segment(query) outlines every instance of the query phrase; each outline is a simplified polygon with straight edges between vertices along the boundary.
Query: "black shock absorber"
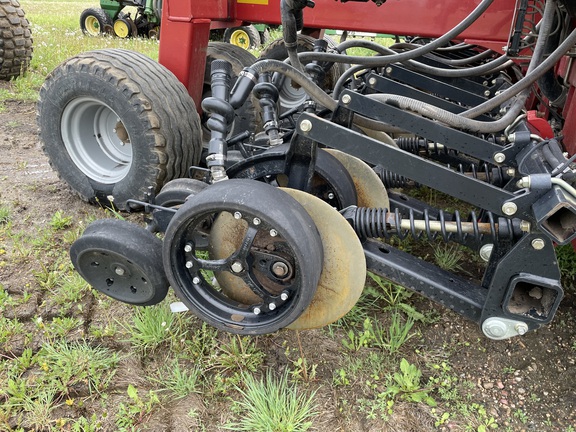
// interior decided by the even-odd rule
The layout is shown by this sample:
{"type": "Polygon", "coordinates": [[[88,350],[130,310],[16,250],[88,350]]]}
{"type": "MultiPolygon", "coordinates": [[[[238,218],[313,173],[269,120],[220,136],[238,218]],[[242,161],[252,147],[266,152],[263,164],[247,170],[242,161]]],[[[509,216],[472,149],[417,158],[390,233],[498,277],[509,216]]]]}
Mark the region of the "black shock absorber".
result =
{"type": "Polygon", "coordinates": [[[229,104],[230,86],[230,81],[232,72],[232,68],[230,63],[224,60],[214,60],[211,65],[211,84],[212,96],[203,100],[201,105],[203,110],[211,116],[206,123],[211,132],[211,137],[208,147],[207,165],[211,172],[213,182],[215,182],[227,179],[225,168],[226,157],[227,153],[227,144],[226,139],[234,119],[234,108],[229,104]]]}
{"type": "Polygon", "coordinates": [[[416,219],[412,210],[406,218],[402,217],[398,209],[392,212],[387,209],[350,207],[342,211],[343,216],[348,220],[360,238],[380,238],[385,239],[398,238],[402,240],[411,237],[417,240],[440,240],[456,242],[468,246],[478,246],[485,243],[492,243],[499,239],[516,239],[523,235],[521,221],[500,218],[496,221],[493,214],[485,211],[482,221],[478,219],[475,212],[471,212],[467,221],[463,221],[459,212],[454,212],[448,220],[445,212],[439,209],[437,218],[430,217],[428,210],[424,211],[422,219],[416,219]]]}

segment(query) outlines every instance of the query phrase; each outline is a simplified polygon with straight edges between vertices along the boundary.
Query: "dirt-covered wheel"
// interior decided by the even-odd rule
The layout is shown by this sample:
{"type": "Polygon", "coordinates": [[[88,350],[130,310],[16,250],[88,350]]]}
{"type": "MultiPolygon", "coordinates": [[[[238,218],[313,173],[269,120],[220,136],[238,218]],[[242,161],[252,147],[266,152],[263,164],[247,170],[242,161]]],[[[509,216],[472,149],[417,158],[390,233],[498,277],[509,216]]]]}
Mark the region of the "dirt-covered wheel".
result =
{"type": "MultiPolygon", "coordinates": [[[[293,198],[281,190],[264,183],[247,180],[229,180],[214,184],[189,199],[172,218],[164,239],[163,251],[164,267],[171,285],[177,295],[190,310],[206,322],[228,332],[252,335],[270,333],[287,326],[296,320],[309,305],[315,293],[322,269],[323,253],[321,240],[316,226],[304,208],[293,198]],[[224,219],[232,234],[225,239],[231,246],[232,253],[224,257],[213,258],[210,251],[199,250],[195,240],[199,233],[205,232],[207,222],[224,219]],[[227,287],[219,284],[214,275],[228,273],[231,279],[240,279],[256,299],[248,303],[240,302],[228,295],[227,287]]],[[[215,245],[211,237],[209,245],[215,245]]]]}
{"type": "Polygon", "coordinates": [[[120,14],[113,24],[113,29],[114,33],[117,37],[124,38],[137,37],[139,32],[135,23],[130,16],[124,14],[120,14]]]}
{"type": "MultiPolygon", "coordinates": [[[[256,58],[249,52],[237,46],[222,42],[209,42],[207,50],[207,54],[203,88],[203,99],[211,96],[211,65],[214,60],[226,60],[232,65],[232,75],[231,86],[233,87],[241,71],[247,66],[249,66],[256,62],[256,58]]],[[[235,115],[230,137],[247,130],[252,131],[256,130],[258,115],[257,109],[258,103],[250,96],[245,103],[235,111],[235,115]]],[[[206,146],[210,138],[210,131],[205,125],[203,128],[203,140],[206,146]]],[[[203,126],[208,119],[207,115],[203,115],[202,120],[203,126]]]]}
{"type": "Polygon", "coordinates": [[[121,210],[126,208],[126,201],[130,199],[145,200],[150,190],[157,193],[166,181],[186,176],[190,166],[198,163],[201,152],[201,131],[199,118],[193,101],[184,87],[169,70],[144,55],[128,50],[109,49],[83,53],[64,62],[49,74],[40,91],[37,118],[44,150],[54,168],[65,182],[84,200],[103,205],[113,205],[121,210]]]}
{"type": "Polygon", "coordinates": [[[140,226],[124,221],[116,219],[103,219],[92,223],[80,238],[73,243],[70,250],[71,261],[78,272],[93,288],[117,300],[130,304],[141,306],[147,306],[156,304],[163,300],[167,294],[169,285],[162,266],[161,240],[151,233],[140,226]]]}
{"type": "Polygon", "coordinates": [[[252,24],[247,26],[243,26],[231,28],[227,28],[224,32],[223,41],[234,45],[246,50],[249,49],[254,49],[259,47],[261,43],[261,39],[260,34],[256,28],[252,24]]]}
{"type": "Polygon", "coordinates": [[[156,197],[155,201],[156,205],[166,207],[176,207],[182,205],[189,196],[197,194],[208,186],[208,184],[201,181],[189,178],[178,178],[170,181],[164,185],[156,197]]]}
{"type": "Polygon", "coordinates": [[[22,8],[17,0],[0,0],[0,80],[9,80],[19,76],[26,71],[32,58],[33,42],[29,23],[22,8]]]}
{"type": "Polygon", "coordinates": [[[88,8],[83,11],[80,16],[80,28],[83,33],[90,36],[98,36],[106,33],[108,29],[112,26],[112,21],[108,14],[101,8],[88,8]]]}
{"type": "MultiPolygon", "coordinates": [[[[306,99],[306,95],[303,89],[297,85],[293,85],[290,80],[284,79],[280,85],[279,92],[279,100],[282,110],[287,110],[299,107],[303,104],[306,99]]],[[[260,59],[271,59],[283,61],[288,58],[288,53],[282,38],[273,41],[261,52],[260,59]]],[[[323,83],[321,83],[321,87],[326,90],[331,90],[345,70],[345,65],[337,63],[335,63],[330,69],[326,75],[323,83]]],[[[298,52],[313,51],[315,39],[309,36],[298,34],[297,49],[298,52]]],[[[328,50],[335,48],[337,46],[330,37],[323,38],[328,42],[328,50]]]]}

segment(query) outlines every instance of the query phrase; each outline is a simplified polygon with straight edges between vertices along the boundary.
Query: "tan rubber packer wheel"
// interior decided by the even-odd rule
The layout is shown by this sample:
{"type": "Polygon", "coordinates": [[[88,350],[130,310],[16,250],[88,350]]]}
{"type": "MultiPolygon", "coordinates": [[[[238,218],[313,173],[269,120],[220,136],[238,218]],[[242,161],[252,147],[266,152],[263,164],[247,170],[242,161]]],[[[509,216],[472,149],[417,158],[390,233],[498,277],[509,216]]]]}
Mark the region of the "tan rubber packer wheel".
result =
{"type": "Polygon", "coordinates": [[[358,200],[358,207],[379,208],[390,209],[390,204],[387,191],[382,182],[375,172],[364,162],[360,159],[335,149],[324,149],[338,160],[346,169],[351,176],[356,189],[358,200]]]}
{"type": "MultiPolygon", "coordinates": [[[[352,228],[339,212],[317,197],[301,191],[283,188],[283,190],[299,202],[311,216],[318,229],[323,243],[324,255],[323,269],[315,296],[310,305],[288,328],[296,330],[319,328],[334,322],[349,312],[359,299],[365,284],[366,274],[366,263],[363,248],[357,236],[352,228]]],[[[211,230],[211,259],[222,259],[232,255],[244,237],[244,226],[229,213],[223,213],[216,219],[211,230]]],[[[260,299],[240,279],[227,272],[215,275],[224,294],[237,301],[247,304],[259,303],[260,299]]]]}

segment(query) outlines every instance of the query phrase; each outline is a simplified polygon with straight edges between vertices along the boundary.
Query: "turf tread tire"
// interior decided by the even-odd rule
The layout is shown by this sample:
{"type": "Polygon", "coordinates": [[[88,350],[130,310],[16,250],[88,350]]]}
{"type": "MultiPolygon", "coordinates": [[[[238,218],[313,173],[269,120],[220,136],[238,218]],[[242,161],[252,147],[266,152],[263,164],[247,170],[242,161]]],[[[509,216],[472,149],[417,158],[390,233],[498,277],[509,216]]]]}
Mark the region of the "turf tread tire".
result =
{"type": "Polygon", "coordinates": [[[80,54],[65,61],[49,74],[40,91],[37,116],[44,152],[48,155],[51,164],[61,177],[83,200],[94,203],[107,204],[109,194],[114,197],[114,205],[124,211],[128,199],[144,200],[150,188],[157,193],[168,180],[185,176],[190,166],[198,164],[201,152],[201,138],[199,118],[193,101],[184,87],[169,70],[144,55],[124,49],[105,49],[80,54]],[[89,178],[74,164],[63,143],[62,136],[61,116],[66,105],[75,98],[88,95],[95,98],[102,98],[102,90],[108,90],[112,99],[103,101],[117,112],[124,112],[134,120],[134,124],[126,124],[126,117],[121,118],[135,145],[142,149],[140,160],[133,158],[130,171],[123,180],[111,185],[103,185],[89,178]]]}
{"type": "Polygon", "coordinates": [[[112,20],[106,13],[103,9],[99,8],[88,8],[83,11],[80,16],[80,28],[83,34],[90,35],[92,34],[86,29],[85,21],[87,17],[91,15],[95,17],[98,21],[100,26],[100,34],[104,34],[107,32],[107,28],[111,28],[113,24],[112,20]]]}
{"type": "Polygon", "coordinates": [[[22,8],[17,0],[0,0],[0,80],[8,80],[20,76],[28,67],[32,58],[33,42],[29,23],[22,8]]]}

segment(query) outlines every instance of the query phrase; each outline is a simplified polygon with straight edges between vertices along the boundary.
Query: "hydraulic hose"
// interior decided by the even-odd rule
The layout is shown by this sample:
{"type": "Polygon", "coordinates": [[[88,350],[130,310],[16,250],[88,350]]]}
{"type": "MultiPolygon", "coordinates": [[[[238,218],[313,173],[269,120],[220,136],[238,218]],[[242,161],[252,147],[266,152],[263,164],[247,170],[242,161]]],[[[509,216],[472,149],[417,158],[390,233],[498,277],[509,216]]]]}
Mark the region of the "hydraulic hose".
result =
{"type": "Polygon", "coordinates": [[[302,71],[304,70],[302,64],[299,59],[297,49],[297,45],[298,37],[297,32],[302,29],[303,23],[303,15],[302,10],[306,5],[306,1],[302,2],[301,0],[281,0],[280,4],[281,18],[282,23],[284,44],[286,48],[290,62],[297,70],[302,71]]]}
{"type": "Polygon", "coordinates": [[[482,0],[482,2],[461,22],[448,32],[439,38],[417,49],[408,52],[398,53],[383,57],[346,56],[345,58],[337,54],[308,52],[299,54],[303,62],[315,60],[328,62],[361,64],[371,67],[382,67],[394,62],[401,62],[421,56],[443,46],[458,36],[471,25],[484,13],[494,0],[482,0]]]}
{"type": "MultiPolygon", "coordinates": [[[[546,41],[552,26],[554,18],[554,9],[556,5],[556,0],[548,0],[541,23],[540,34],[537,41],[532,58],[525,76],[512,86],[498,95],[483,103],[460,114],[462,116],[468,118],[473,118],[490,111],[498,107],[503,103],[527,89],[532,85],[559,61],[564,54],[576,43],[576,29],[565,39],[547,59],[542,62],[546,41]]],[[[523,103],[528,95],[524,95],[524,99],[523,103]]]]}
{"type": "MultiPolygon", "coordinates": [[[[425,64],[414,60],[409,60],[401,62],[409,68],[421,72],[438,76],[460,78],[484,75],[505,69],[513,65],[513,62],[505,55],[486,63],[475,67],[456,69],[446,69],[434,67],[425,64]]],[[[370,49],[380,54],[385,55],[387,59],[396,53],[393,50],[370,41],[361,40],[359,41],[347,41],[341,44],[336,48],[339,50],[344,49],[348,49],[352,47],[360,47],[370,49]]],[[[341,62],[349,60],[350,56],[341,56],[341,62]]],[[[361,63],[361,67],[367,67],[366,63],[361,63]]],[[[376,58],[374,57],[364,57],[367,58],[376,58]]]]}

